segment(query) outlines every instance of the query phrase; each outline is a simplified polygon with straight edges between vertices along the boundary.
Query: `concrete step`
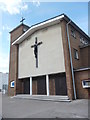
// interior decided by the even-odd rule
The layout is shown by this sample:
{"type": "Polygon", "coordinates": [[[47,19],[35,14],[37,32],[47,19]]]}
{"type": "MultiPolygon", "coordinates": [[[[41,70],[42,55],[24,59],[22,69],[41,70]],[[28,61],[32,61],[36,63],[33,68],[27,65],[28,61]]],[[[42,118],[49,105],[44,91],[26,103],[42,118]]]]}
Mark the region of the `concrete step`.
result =
{"type": "Polygon", "coordinates": [[[50,101],[63,102],[70,102],[70,98],[69,100],[68,96],[53,96],[39,95],[35,95],[29,96],[31,95],[27,95],[23,94],[25,95],[18,95],[11,97],[13,98],[26,99],[35,100],[39,100],[50,101]]]}

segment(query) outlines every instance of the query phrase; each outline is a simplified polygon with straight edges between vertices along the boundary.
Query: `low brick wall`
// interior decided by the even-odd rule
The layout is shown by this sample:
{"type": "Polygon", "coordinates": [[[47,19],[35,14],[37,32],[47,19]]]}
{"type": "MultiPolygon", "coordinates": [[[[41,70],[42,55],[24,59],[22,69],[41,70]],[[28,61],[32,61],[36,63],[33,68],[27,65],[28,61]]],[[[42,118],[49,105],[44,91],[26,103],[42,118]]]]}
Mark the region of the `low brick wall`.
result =
{"type": "Polygon", "coordinates": [[[90,79],[89,77],[90,71],[90,70],[86,70],[84,71],[76,71],[75,74],[75,78],[76,92],[77,98],[82,99],[88,99],[89,98],[90,100],[90,88],[83,88],[82,83],[83,80],[87,80],[90,79]]]}

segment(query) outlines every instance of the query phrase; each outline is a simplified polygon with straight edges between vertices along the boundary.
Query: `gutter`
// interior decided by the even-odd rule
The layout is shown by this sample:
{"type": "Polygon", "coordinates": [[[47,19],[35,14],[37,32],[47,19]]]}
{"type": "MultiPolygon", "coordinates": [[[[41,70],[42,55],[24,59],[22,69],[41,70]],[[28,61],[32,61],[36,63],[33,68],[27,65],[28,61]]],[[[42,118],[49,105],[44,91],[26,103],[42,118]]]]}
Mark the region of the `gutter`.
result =
{"type": "Polygon", "coordinates": [[[66,24],[66,28],[68,40],[68,44],[69,48],[70,58],[71,70],[73,83],[74,96],[74,99],[76,99],[76,92],[75,85],[74,72],[72,61],[71,46],[70,43],[69,33],[68,26],[71,22],[71,20],[66,24]]]}

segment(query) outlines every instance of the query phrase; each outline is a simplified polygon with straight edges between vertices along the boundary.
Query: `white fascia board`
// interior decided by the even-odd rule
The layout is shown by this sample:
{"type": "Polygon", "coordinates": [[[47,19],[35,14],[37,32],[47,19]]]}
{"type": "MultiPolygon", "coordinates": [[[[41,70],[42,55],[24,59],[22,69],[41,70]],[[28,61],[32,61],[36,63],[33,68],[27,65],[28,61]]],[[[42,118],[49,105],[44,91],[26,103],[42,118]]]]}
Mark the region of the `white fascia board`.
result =
{"type": "Polygon", "coordinates": [[[65,17],[63,16],[65,15],[60,15],[62,16],[59,16],[55,18],[53,18],[44,22],[41,23],[34,26],[33,26],[22,35],[15,41],[11,44],[13,45],[21,43],[25,38],[26,38],[31,34],[29,33],[33,33],[33,32],[41,27],[41,28],[45,25],[49,26],[48,25],[48,24],[51,25],[51,23],[56,22],[54,21],[60,20],[65,17]]]}

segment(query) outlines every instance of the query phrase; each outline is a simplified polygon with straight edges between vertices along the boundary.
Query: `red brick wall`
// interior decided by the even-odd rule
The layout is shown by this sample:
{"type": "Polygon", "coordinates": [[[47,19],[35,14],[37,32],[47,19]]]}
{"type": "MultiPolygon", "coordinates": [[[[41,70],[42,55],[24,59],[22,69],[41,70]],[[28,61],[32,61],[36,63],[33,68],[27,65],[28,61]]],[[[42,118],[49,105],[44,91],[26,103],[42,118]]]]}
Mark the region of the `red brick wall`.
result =
{"type": "Polygon", "coordinates": [[[18,45],[12,45],[12,42],[16,40],[19,36],[23,34],[23,29],[24,25],[23,24],[21,25],[19,27],[18,26],[16,30],[15,28],[14,32],[13,30],[10,35],[11,35],[10,40],[10,54],[9,69],[9,80],[8,91],[8,95],[16,95],[16,93],[19,94],[17,93],[21,93],[21,88],[22,84],[21,81],[18,80],[18,45]],[[14,79],[15,83],[15,87],[13,88],[10,87],[11,80],[12,82],[14,79]]]}
{"type": "Polygon", "coordinates": [[[71,25],[69,25],[69,37],[70,37],[71,51],[72,52],[72,61],[73,61],[73,67],[74,67],[74,69],[78,69],[78,68],[87,67],[87,63],[89,62],[87,61],[89,56],[88,56],[88,49],[87,48],[83,48],[81,51],[80,46],[84,45],[80,42],[80,36],[82,36],[85,40],[88,40],[89,38],[87,39],[87,38],[85,38],[85,36],[78,31],[73,27],[71,25]],[[74,58],[74,49],[78,50],[79,59],[78,60],[74,58]],[[75,35],[77,36],[75,38],[71,35],[71,30],[75,30],[75,35]],[[84,59],[84,56],[85,56],[86,59],[84,59]],[[86,54],[85,54],[86,51],[86,54]],[[85,55],[83,56],[83,55],[85,55]],[[87,50],[86,49],[87,49],[87,50]],[[83,58],[83,59],[82,59],[83,58]],[[86,63],[86,64],[85,64],[86,63]]]}
{"type": "MultiPolygon", "coordinates": [[[[14,46],[10,45],[10,58],[9,71],[9,84],[8,89],[9,95],[14,95],[14,94],[16,91],[16,89],[15,89],[10,87],[11,80],[12,82],[14,80],[15,82],[17,78],[17,46],[14,46]]],[[[16,88],[16,82],[15,83],[15,88],[16,88]]]]}
{"type": "Polygon", "coordinates": [[[77,98],[82,98],[80,99],[89,98],[90,100],[90,88],[88,89],[82,87],[82,82],[83,80],[87,80],[90,79],[89,73],[90,75],[90,70],[85,70],[87,71],[83,71],[75,72],[75,80],[76,88],[76,92],[77,98]]]}
{"type": "Polygon", "coordinates": [[[79,32],[74,29],[76,28],[73,28],[73,27],[69,25],[69,33],[71,46],[72,60],[74,69],[77,69],[81,67],[82,65],[81,64],[81,60],[82,60],[80,56],[80,47],[79,49],[80,42],[80,33],[79,32]],[[78,50],[79,60],[75,59],[74,54],[74,49],[78,50]],[[71,34],[71,30],[75,30],[75,33],[76,37],[74,38],[71,34]]]}
{"type": "Polygon", "coordinates": [[[15,41],[23,32],[23,25],[22,25],[16,29],[15,30],[11,32],[11,43],[15,41]]]}
{"type": "Polygon", "coordinates": [[[67,93],[70,99],[74,99],[73,85],[72,82],[71,70],[70,59],[69,52],[68,43],[66,31],[66,21],[62,21],[61,24],[61,26],[62,30],[61,28],[62,32],[62,37],[63,47],[64,53],[65,65],[66,77],[67,89],[67,93]]]}
{"type": "Polygon", "coordinates": [[[81,55],[82,62],[81,60],[81,62],[83,67],[90,67],[90,61],[89,63],[90,59],[90,46],[86,47],[80,49],[81,55]]]}
{"type": "MultiPolygon", "coordinates": [[[[82,68],[84,67],[88,67],[87,64],[88,63],[89,65],[89,57],[90,59],[89,54],[89,49],[85,48],[84,48],[81,50],[79,46],[81,45],[80,40],[81,33],[80,32],[75,29],[77,28],[72,27],[69,23],[69,33],[71,48],[72,60],[73,64],[73,68],[76,69],[82,68]],[[74,49],[77,49],[78,51],[79,56],[79,60],[76,60],[74,57],[74,49]],[[71,34],[71,30],[75,30],[75,32],[76,38],[74,38],[71,34]]],[[[67,22],[64,20],[61,22],[62,31],[63,47],[64,51],[65,65],[66,75],[67,89],[69,98],[72,99],[74,98],[74,94],[72,80],[71,70],[70,59],[68,44],[67,34],[66,27],[67,22]]],[[[87,40],[83,34],[82,37],[86,39],[87,40]]],[[[84,75],[86,76],[87,74],[85,71],[84,75]]],[[[85,76],[81,76],[81,79],[85,78],[83,77],[85,76]]],[[[75,76],[79,77],[78,76],[77,73],[75,76]]],[[[75,89],[79,89],[78,87],[79,87],[78,85],[77,88],[75,89]]],[[[83,74],[83,71],[80,73],[83,74]]]]}

